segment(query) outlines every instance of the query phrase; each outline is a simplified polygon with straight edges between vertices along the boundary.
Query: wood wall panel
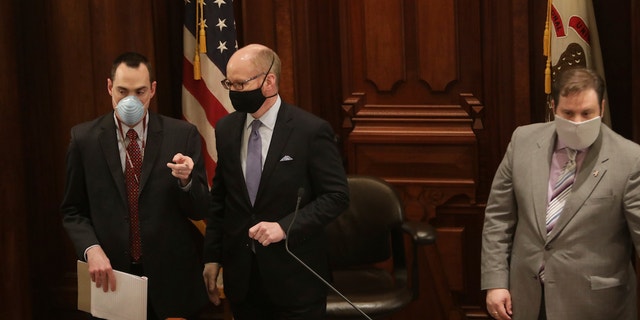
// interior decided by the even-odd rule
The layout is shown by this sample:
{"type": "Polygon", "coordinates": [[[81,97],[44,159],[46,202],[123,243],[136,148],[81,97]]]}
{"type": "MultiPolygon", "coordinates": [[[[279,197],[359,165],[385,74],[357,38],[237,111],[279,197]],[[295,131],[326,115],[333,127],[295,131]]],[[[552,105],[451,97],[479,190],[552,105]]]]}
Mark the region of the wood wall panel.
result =
{"type": "Polygon", "coordinates": [[[445,227],[437,229],[437,239],[441,240],[436,243],[441,260],[448,269],[446,273],[448,286],[452,290],[460,292],[465,291],[464,281],[465,273],[463,269],[464,267],[464,261],[461,257],[465,256],[464,235],[465,227],[452,227],[450,228],[445,227]]]}
{"type": "Polygon", "coordinates": [[[456,21],[457,19],[455,11],[455,0],[433,0],[428,2],[422,1],[416,1],[416,23],[419,65],[419,78],[425,81],[431,90],[444,92],[448,84],[456,80],[458,73],[457,62],[459,59],[456,46],[458,29],[456,21]]]}
{"type": "Polygon", "coordinates": [[[483,68],[477,48],[482,48],[480,16],[476,6],[458,6],[455,0],[419,1],[400,1],[402,10],[398,13],[390,8],[390,1],[384,4],[374,1],[351,1],[342,3],[343,71],[343,86],[345,119],[342,124],[347,138],[345,152],[350,173],[373,175],[383,178],[399,189],[405,204],[406,219],[431,222],[443,236],[437,240],[438,251],[428,251],[427,265],[421,272],[420,279],[433,280],[426,295],[420,297],[419,302],[423,307],[410,307],[398,317],[408,317],[439,307],[441,315],[433,315],[434,319],[462,317],[463,310],[452,297],[453,292],[478,289],[462,285],[469,275],[459,265],[470,263],[462,248],[465,243],[460,233],[453,236],[450,230],[465,230],[468,222],[459,220],[452,224],[439,224],[437,207],[461,195],[469,206],[476,204],[479,184],[478,138],[477,133],[485,130],[485,109],[480,72],[483,68]],[[403,24],[401,31],[396,30],[393,24],[383,30],[375,29],[367,22],[395,14],[401,15],[395,20],[403,24]],[[389,75],[389,69],[400,64],[402,78],[385,83],[394,90],[387,90],[370,75],[389,75]],[[369,40],[373,34],[379,38],[387,37],[389,32],[396,32],[395,37],[404,40],[391,46],[381,46],[369,40]],[[368,56],[374,56],[378,60],[374,66],[369,63],[368,56]],[[366,64],[358,61],[364,51],[367,57],[366,64]],[[397,46],[401,46],[403,57],[399,58],[397,46]],[[357,18],[360,12],[365,14],[361,21],[357,18]]]}
{"type": "Polygon", "coordinates": [[[20,80],[19,75],[21,56],[19,46],[19,8],[16,1],[1,1],[0,6],[0,71],[0,132],[0,139],[4,155],[0,160],[0,165],[3,178],[0,184],[0,201],[3,211],[0,215],[0,250],[5,258],[0,266],[0,272],[3,276],[2,286],[0,286],[0,300],[3,306],[0,310],[0,319],[30,319],[32,315],[31,310],[33,304],[30,298],[32,284],[29,271],[29,263],[26,251],[28,219],[26,214],[27,208],[27,181],[23,178],[28,167],[22,160],[27,143],[24,132],[28,129],[23,125],[19,93],[16,85],[20,80]]]}
{"type": "Polygon", "coordinates": [[[366,80],[370,80],[378,91],[391,91],[395,85],[405,80],[404,45],[404,36],[403,29],[404,23],[402,1],[398,0],[368,0],[363,3],[363,12],[364,44],[365,74],[366,80]]]}
{"type": "Polygon", "coordinates": [[[368,103],[375,104],[457,104],[461,92],[469,92],[482,101],[484,95],[481,84],[475,80],[482,77],[482,56],[478,50],[482,48],[480,34],[482,30],[479,3],[473,1],[460,6],[453,0],[423,1],[413,1],[401,0],[384,2],[355,0],[340,2],[342,61],[342,91],[344,99],[359,91],[366,94],[368,103]],[[369,19],[367,11],[376,17],[399,14],[394,22],[403,24],[400,29],[383,18],[369,19]],[[374,38],[390,38],[391,45],[385,46],[374,38]],[[386,74],[393,80],[383,84],[378,83],[386,74]],[[373,65],[368,61],[373,59],[377,59],[373,65]],[[396,7],[401,8],[401,12],[396,11],[396,7]],[[371,75],[375,75],[376,79],[370,79],[371,75]]]}

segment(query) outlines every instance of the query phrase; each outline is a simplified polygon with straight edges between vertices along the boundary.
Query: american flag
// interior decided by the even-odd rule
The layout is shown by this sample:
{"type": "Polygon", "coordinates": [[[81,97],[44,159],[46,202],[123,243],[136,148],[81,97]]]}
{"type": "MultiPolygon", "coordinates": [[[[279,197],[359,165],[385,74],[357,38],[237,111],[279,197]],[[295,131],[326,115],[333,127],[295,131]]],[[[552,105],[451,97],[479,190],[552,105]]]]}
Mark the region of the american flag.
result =
{"type": "Polygon", "coordinates": [[[229,99],[227,90],[223,88],[220,83],[225,77],[227,63],[230,57],[237,49],[235,22],[233,11],[233,0],[185,0],[185,15],[183,31],[183,47],[184,52],[183,61],[182,108],[183,117],[189,122],[196,125],[203,140],[203,153],[209,184],[214,175],[217,158],[214,130],[216,122],[222,117],[234,110],[229,99]],[[206,43],[206,50],[201,45],[206,43]]]}

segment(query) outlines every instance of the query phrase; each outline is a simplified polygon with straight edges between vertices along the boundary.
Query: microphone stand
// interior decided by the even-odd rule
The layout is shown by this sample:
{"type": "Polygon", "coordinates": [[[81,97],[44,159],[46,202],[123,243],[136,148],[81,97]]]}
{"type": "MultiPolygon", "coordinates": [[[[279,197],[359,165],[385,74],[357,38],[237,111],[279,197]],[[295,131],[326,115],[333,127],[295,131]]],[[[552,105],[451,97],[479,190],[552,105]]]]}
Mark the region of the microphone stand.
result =
{"type": "Polygon", "coordinates": [[[358,307],[351,302],[351,301],[335,288],[321,276],[289,250],[288,242],[290,233],[289,232],[297,216],[298,211],[302,196],[304,192],[304,188],[300,187],[298,191],[298,196],[293,218],[287,229],[287,236],[285,240],[285,248],[287,252],[303,266],[311,272],[315,276],[319,279],[327,286],[340,296],[367,319],[372,320],[367,314],[358,307]]]}

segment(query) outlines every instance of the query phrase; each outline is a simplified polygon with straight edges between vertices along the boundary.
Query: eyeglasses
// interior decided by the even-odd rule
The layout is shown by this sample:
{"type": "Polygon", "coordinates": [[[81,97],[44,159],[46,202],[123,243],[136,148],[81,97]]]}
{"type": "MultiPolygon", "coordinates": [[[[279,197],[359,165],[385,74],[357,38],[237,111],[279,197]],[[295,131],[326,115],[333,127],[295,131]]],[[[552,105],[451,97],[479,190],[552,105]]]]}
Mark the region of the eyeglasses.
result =
{"type": "Polygon", "coordinates": [[[267,74],[263,72],[259,74],[244,81],[238,82],[233,82],[227,79],[222,80],[221,83],[224,88],[228,90],[234,89],[235,90],[239,91],[243,90],[244,86],[245,85],[249,82],[256,79],[261,76],[267,74]]]}

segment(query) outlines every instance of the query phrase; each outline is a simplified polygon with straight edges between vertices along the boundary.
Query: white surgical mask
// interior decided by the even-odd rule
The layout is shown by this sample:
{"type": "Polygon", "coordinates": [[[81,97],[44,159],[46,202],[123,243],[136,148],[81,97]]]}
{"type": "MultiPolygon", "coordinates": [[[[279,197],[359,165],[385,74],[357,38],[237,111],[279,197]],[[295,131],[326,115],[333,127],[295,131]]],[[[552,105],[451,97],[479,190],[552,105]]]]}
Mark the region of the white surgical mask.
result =
{"type": "Polygon", "coordinates": [[[599,116],[589,120],[581,122],[575,122],[556,116],[555,118],[556,130],[559,140],[571,148],[577,150],[582,150],[592,145],[599,135],[601,124],[601,117],[599,116]]]}
{"type": "Polygon", "coordinates": [[[119,101],[116,107],[116,111],[121,121],[127,125],[132,126],[138,123],[143,117],[145,113],[145,108],[142,102],[135,96],[130,95],[124,98],[119,101]]]}

